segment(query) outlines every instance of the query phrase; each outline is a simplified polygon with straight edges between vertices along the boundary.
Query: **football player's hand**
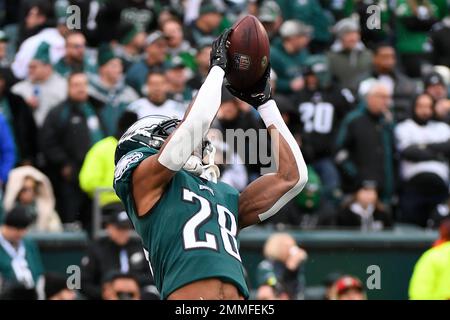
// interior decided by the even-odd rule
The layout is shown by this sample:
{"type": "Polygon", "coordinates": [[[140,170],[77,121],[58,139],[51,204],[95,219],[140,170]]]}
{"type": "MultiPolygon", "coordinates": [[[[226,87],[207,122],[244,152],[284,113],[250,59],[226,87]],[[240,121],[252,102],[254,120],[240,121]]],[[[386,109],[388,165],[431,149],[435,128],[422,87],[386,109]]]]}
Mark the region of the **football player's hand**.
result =
{"type": "Polygon", "coordinates": [[[229,46],[228,38],[232,30],[231,28],[225,30],[212,44],[212,49],[210,55],[210,70],[214,66],[218,66],[225,71],[227,67],[227,49],[229,46]]]}
{"type": "Polygon", "coordinates": [[[234,88],[225,80],[225,85],[232,95],[246,102],[252,106],[256,108],[263,104],[272,98],[272,91],[270,81],[270,75],[271,69],[270,64],[267,67],[265,72],[259,81],[252,87],[248,89],[244,90],[238,90],[234,88]]]}

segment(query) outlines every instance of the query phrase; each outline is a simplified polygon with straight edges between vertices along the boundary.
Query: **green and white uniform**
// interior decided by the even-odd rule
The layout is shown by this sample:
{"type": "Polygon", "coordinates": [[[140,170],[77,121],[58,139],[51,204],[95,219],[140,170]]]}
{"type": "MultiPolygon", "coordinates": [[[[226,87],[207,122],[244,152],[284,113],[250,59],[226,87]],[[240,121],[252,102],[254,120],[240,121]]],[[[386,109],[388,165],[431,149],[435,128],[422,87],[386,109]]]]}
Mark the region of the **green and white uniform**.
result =
{"type": "Polygon", "coordinates": [[[138,216],[132,194],[132,171],[144,160],[158,152],[154,149],[147,147],[142,147],[129,152],[118,161],[115,172],[114,185],[117,194],[124,204],[127,212],[136,230],[141,237],[151,266],[156,285],[163,299],[167,298],[174,291],[192,282],[209,278],[217,278],[235,285],[244,297],[248,298],[249,294],[244,275],[244,270],[239,253],[239,242],[236,237],[238,225],[238,208],[239,192],[231,186],[220,182],[216,183],[208,181],[183,170],[177,172],[166,187],[165,191],[162,196],[149,212],[143,216],[138,216]]]}

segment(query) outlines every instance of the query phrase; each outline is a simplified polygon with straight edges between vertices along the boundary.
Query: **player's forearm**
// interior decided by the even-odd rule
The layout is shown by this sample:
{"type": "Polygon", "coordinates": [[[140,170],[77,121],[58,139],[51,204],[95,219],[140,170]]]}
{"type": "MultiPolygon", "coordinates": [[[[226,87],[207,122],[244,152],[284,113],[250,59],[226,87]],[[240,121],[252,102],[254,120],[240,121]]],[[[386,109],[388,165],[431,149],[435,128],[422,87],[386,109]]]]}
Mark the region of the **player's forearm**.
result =
{"type": "Polygon", "coordinates": [[[277,170],[276,174],[282,182],[289,182],[284,184],[288,188],[284,194],[269,208],[264,212],[258,215],[261,221],[266,219],[278,212],[283,206],[300,192],[306,184],[308,177],[306,164],[297,142],[286,125],[278,109],[274,100],[270,100],[257,109],[276,144],[275,153],[275,157],[277,160],[277,170]]]}
{"type": "Polygon", "coordinates": [[[177,171],[181,169],[193,152],[201,143],[218,111],[221,101],[221,94],[224,72],[220,67],[213,67],[207,77],[200,89],[193,103],[188,110],[182,122],[163,147],[159,155],[158,160],[162,165],[173,171],[177,171]]]}

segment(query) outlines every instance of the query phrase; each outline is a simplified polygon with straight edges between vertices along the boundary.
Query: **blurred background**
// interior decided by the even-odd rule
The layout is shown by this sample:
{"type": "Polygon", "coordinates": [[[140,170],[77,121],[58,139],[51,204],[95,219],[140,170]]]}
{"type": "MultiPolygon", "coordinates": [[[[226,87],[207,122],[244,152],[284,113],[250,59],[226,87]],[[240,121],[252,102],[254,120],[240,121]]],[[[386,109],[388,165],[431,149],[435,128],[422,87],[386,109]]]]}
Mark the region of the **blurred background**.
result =
{"type": "MultiPolygon", "coordinates": [[[[248,228],[240,232],[241,252],[253,299],[450,299],[449,157],[450,153],[450,1],[444,0],[77,0],[2,0],[0,10],[0,299],[159,299],[142,247],[112,187],[115,149],[119,137],[135,120],[154,113],[181,117],[207,75],[212,40],[241,17],[252,13],[262,22],[270,38],[273,93],[285,121],[298,142],[308,165],[309,182],[301,193],[266,223],[248,228]]],[[[232,151],[226,141],[216,140],[218,161],[225,151],[234,160],[220,165],[222,180],[241,191],[261,174],[262,163],[248,163],[250,145],[232,151]]],[[[220,109],[212,127],[224,134],[229,129],[265,128],[256,111],[224,90],[220,109]]]]}

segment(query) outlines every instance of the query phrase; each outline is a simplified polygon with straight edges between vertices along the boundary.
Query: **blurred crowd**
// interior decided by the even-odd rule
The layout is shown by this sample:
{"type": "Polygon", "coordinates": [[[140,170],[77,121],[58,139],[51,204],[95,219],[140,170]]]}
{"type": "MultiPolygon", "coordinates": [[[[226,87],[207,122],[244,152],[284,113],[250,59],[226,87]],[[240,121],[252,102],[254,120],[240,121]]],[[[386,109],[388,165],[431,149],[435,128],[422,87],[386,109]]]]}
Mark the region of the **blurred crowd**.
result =
{"type": "MultiPolygon", "coordinates": [[[[38,263],[30,269],[23,254],[29,242],[21,242],[24,231],[49,232],[84,230],[91,234],[93,207],[103,214],[108,242],[94,245],[82,264],[94,279],[85,295],[97,298],[122,294],[135,297],[137,283],[142,289],[138,295],[153,295],[153,286],[129,272],[133,267],[144,268],[142,252],[114,231],[129,230],[119,224],[120,207],[117,196],[111,190],[114,173],[114,152],[119,137],[137,119],[152,114],[182,117],[208,72],[211,43],[225,29],[246,14],[256,15],[267,30],[271,45],[270,59],[273,94],[285,121],[297,139],[308,166],[309,181],[304,190],[268,223],[306,229],[329,228],[355,228],[365,230],[382,230],[403,223],[435,229],[450,213],[449,178],[450,130],[450,5],[447,0],[183,0],[5,0],[0,3],[0,219],[3,223],[2,243],[9,248],[9,239],[18,245],[5,258],[15,260],[13,273],[34,284],[41,269],[38,263]],[[115,263],[110,263],[100,255],[111,249],[115,263]]],[[[226,151],[235,160],[220,164],[222,180],[241,190],[260,175],[262,164],[245,164],[247,148],[235,148],[216,138],[217,158],[226,151]]],[[[222,133],[230,129],[265,128],[253,108],[237,100],[224,88],[221,107],[212,127],[222,133]]],[[[293,264],[301,262],[305,255],[296,251],[293,264]]],[[[351,282],[357,287],[356,280],[343,280],[343,285],[351,282]]],[[[260,295],[274,294],[262,288],[260,295]]],[[[59,281],[50,274],[48,283],[59,281]]],[[[25,252],[35,250],[32,244],[25,252]]]]}

